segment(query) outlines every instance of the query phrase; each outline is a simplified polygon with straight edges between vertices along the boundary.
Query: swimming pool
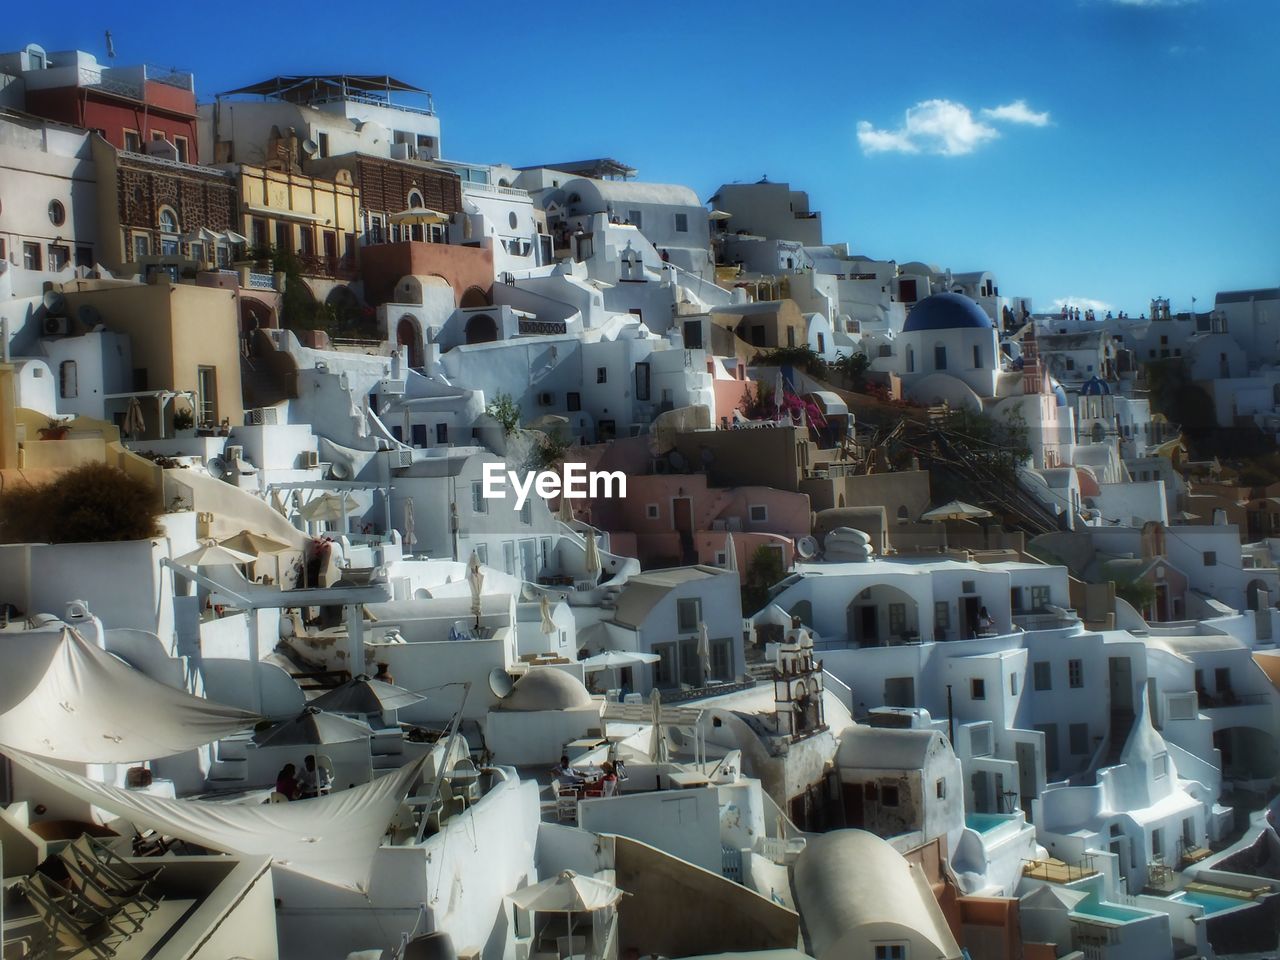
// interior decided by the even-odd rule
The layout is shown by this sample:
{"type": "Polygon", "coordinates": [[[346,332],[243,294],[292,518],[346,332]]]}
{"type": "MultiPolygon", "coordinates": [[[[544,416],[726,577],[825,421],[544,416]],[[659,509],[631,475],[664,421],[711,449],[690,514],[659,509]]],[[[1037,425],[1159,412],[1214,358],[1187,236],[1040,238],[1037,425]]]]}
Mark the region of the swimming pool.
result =
{"type": "Polygon", "coordinates": [[[987,833],[1010,821],[1009,817],[996,814],[984,813],[968,813],[965,818],[966,826],[980,833],[987,833]]]}
{"type": "Polygon", "coordinates": [[[1142,910],[1133,909],[1110,903],[1103,903],[1097,900],[1095,895],[1090,895],[1075,905],[1073,912],[1084,915],[1120,923],[1126,923],[1151,917],[1152,913],[1142,910]]]}
{"type": "Polygon", "coordinates": [[[1185,890],[1182,895],[1181,899],[1204,907],[1206,916],[1211,915],[1252,903],[1252,901],[1239,898],[1217,895],[1195,890],[1185,890]]]}

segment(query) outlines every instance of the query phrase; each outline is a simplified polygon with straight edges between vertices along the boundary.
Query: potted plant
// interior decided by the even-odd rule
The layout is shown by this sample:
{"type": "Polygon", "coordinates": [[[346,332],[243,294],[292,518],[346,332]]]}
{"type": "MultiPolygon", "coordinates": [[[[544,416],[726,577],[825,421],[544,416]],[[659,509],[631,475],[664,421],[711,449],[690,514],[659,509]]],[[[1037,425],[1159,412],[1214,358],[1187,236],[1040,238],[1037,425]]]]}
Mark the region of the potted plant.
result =
{"type": "Polygon", "coordinates": [[[69,431],[69,425],[65,422],[52,419],[49,419],[45,427],[39,428],[38,433],[41,440],[57,440],[65,438],[69,431]]]}
{"type": "Polygon", "coordinates": [[[192,411],[188,408],[175,408],[173,415],[173,426],[176,435],[183,436],[191,435],[195,425],[192,411]]]}

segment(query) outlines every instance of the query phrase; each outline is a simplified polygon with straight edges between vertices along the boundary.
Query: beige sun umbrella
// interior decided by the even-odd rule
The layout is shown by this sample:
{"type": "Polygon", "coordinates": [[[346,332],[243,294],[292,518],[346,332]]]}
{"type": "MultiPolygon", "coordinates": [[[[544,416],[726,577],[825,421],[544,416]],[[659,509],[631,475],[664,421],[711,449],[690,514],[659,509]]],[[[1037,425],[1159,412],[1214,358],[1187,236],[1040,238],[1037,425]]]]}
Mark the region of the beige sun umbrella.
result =
{"type": "Polygon", "coordinates": [[[580,875],[571,870],[564,870],[558,875],[531,885],[512,894],[509,898],[515,906],[526,911],[548,913],[562,913],[566,915],[566,932],[572,936],[574,914],[592,913],[610,908],[624,895],[624,891],[607,882],[593,877],[580,875]]]}
{"type": "Polygon", "coordinates": [[[594,529],[589,529],[586,533],[586,542],[585,563],[587,576],[594,582],[598,580],[602,570],[602,565],[599,553],[594,529]]]}
{"type": "Polygon", "coordinates": [[[468,563],[467,579],[471,590],[472,606],[472,613],[475,619],[475,626],[478,630],[480,626],[481,606],[481,599],[484,581],[484,574],[477,554],[474,550],[468,563]]]}
{"type": "Polygon", "coordinates": [[[552,636],[558,632],[558,628],[553,619],[550,601],[548,596],[544,594],[540,600],[540,607],[541,621],[540,628],[543,635],[552,636]]]}
{"type": "Polygon", "coordinates": [[[123,432],[135,439],[145,433],[146,426],[140,402],[137,397],[131,397],[122,426],[123,432]]]}
{"type": "Polygon", "coordinates": [[[255,561],[254,556],[221,545],[211,539],[203,542],[200,547],[175,559],[175,563],[190,567],[239,566],[255,561]]]}
{"type": "Polygon", "coordinates": [[[663,763],[668,761],[669,757],[665,734],[662,724],[661,694],[658,688],[653,687],[650,698],[652,713],[652,727],[649,757],[655,763],[663,763]]]}
{"type": "Polygon", "coordinates": [[[413,546],[416,541],[415,530],[414,503],[412,499],[406,499],[404,503],[404,545],[411,556],[413,546]]]}
{"type": "MultiPolygon", "coordinates": [[[[921,520],[929,522],[962,521],[972,521],[994,517],[991,511],[957,500],[953,500],[939,507],[927,511],[921,515],[921,520]]],[[[946,527],[943,526],[943,544],[944,550],[947,545],[946,527]]]]}
{"type": "Polygon", "coordinates": [[[705,621],[700,621],[699,625],[697,645],[697,654],[700,665],[703,684],[711,675],[711,654],[709,632],[705,621]]]}
{"type": "Polygon", "coordinates": [[[735,546],[731,532],[726,533],[724,552],[725,550],[725,569],[729,571],[737,572],[739,568],[735,546]]]}
{"type": "Polygon", "coordinates": [[[575,520],[571,499],[562,493],[558,507],[557,514],[557,519],[566,524],[570,524],[575,520]]]}
{"type": "Polygon", "coordinates": [[[341,495],[331,492],[326,492],[301,507],[299,511],[304,520],[309,522],[340,521],[345,520],[346,516],[359,508],[359,502],[350,494],[341,495]]]}
{"type": "Polygon", "coordinates": [[[279,562],[279,554],[296,549],[288,544],[270,537],[245,529],[235,535],[220,542],[221,546],[253,556],[255,565],[254,574],[258,574],[256,566],[264,557],[273,556],[275,561],[277,583],[280,579],[279,562]]]}

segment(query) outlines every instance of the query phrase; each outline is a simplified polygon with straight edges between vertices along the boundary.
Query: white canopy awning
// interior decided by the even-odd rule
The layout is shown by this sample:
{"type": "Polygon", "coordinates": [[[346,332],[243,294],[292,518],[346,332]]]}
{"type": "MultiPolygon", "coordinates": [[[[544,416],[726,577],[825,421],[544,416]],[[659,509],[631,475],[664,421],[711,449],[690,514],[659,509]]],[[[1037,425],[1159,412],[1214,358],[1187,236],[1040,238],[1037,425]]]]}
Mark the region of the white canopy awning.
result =
{"type": "Polygon", "coordinates": [[[312,799],[272,804],[253,804],[164,798],[98,783],[34,758],[14,752],[11,760],[58,788],[132,822],[226,854],[268,855],[280,867],[330,884],[362,892],[368,891],[374,858],[391,818],[421,775],[426,755],[367,784],[312,799]]]}
{"type": "Polygon", "coordinates": [[[31,636],[23,637],[22,649],[6,644],[4,652],[5,681],[0,690],[0,747],[63,761],[81,763],[134,763],[177,755],[250,728],[261,718],[252,713],[204,699],[154,680],[84,639],[77,631],[66,627],[58,638],[46,634],[42,644],[31,636]]]}

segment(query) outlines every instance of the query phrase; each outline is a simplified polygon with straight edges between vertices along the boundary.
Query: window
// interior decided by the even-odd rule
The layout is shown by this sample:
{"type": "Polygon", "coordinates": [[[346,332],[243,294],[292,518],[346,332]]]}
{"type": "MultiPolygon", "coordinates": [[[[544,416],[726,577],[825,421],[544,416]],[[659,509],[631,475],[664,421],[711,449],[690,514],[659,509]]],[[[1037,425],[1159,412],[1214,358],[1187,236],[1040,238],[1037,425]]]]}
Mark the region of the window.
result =
{"type": "Polygon", "coordinates": [[[448,423],[436,423],[436,440],[437,444],[444,445],[448,444],[448,423]]]}
{"type": "Polygon", "coordinates": [[[647,519],[658,519],[660,516],[660,509],[658,504],[654,503],[646,504],[646,515],[647,519]]]}
{"type": "Polygon", "coordinates": [[[60,397],[67,399],[77,398],[78,394],[78,381],[76,360],[66,360],[59,363],[59,387],[60,397]]]}
{"type": "Polygon", "coordinates": [[[936,601],[935,604],[934,622],[936,631],[945,631],[950,627],[949,604],[947,601],[936,601]]]}
{"type": "Polygon", "coordinates": [[[1023,610],[1023,591],[1021,587],[1013,586],[1010,591],[1011,603],[1011,609],[1016,613],[1023,610]]]}
{"type": "Polygon", "coordinates": [[[299,252],[301,256],[309,258],[314,257],[315,253],[315,238],[313,230],[308,227],[302,227],[299,231],[299,239],[300,241],[299,252]]]}
{"type": "Polygon", "coordinates": [[[907,372],[910,373],[914,372],[914,349],[908,346],[906,355],[907,361],[907,372]]]}
{"type": "Polygon", "coordinates": [[[934,351],[934,368],[939,371],[947,369],[947,360],[946,347],[940,344],[935,346],[934,351]]]}
{"type": "Polygon", "coordinates": [[[1010,673],[1009,678],[1010,696],[1017,696],[1018,690],[1018,678],[1016,673],[1010,673]]]}
{"type": "Polygon", "coordinates": [[[408,208],[413,209],[423,208],[425,205],[422,195],[416,188],[409,192],[407,200],[408,208]]]}
{"type": "Polygon", "coordinates": [[[701,620],[701,598],[684,598],[677,600],[677,621],[678,631],[682,633],[691,633],[698,631],[698,625],[701,620]]]}
{"type": "Polygon", "coordinates": [[[581,400],[580,393],[576,392],[570,392],[566,394],[566,407],[569,412],[577,412],[581,410],[581,400]]]}
{"type": "Polygon", "coordinates": [[[473,513],[479,514],[483,514],[487,513],[487,501],[484,497],[483,492],[483,482],[474,480],[471,484],[472,502],[472,507],[473,513]]]}
{"type": "Polygon", "coordinates": [[[892,944],[875,944],[875,956],[874,960],[906,960],[907,956],[907,944],[894,943],[892,944]]]}
{"type": "Polygon", "coordinates": [[[1073,659],[1068,661],[1069,688],[1081,688],[1084,686],[1083,681],[1083,669],[1082,660],[1078,659],[1073,659]]]}
{"type": "Polygon", "coordinates": [[[283,222],[277,222],[275,226],[275,246],[279,251],[293,252],[293,230],[291,225],[283,222]]]}
{"type": "Polygon", "coordinates": [[[973,347],[973,365],[975,369],[982,367],[982,357],[980,345],[975,344],[973,347]]]}
{"type": "Polygon", "coordinates": [[[938,778],[935,782],[935,795],[936,799],[945,799],[946,795],[946,782],[944,778],[938,778]]]}
{"type": "Polygon", "coordinates": [[[189,163],[188,138],[175,135],[173,141],[176,150],[178,162],[189,163]]]}
{"type": "Polygon", "coordinates": [[[675,231],[683,233],[688,231],[688,219],[687,214],[679,213],[674,216],[675,222],[675,231]]]}
{"type": "Polygon", "coordinates": [[[597,367],[596,380],[597,384],[603,384],[607,383],[608,375],[607,367],[597,367]]]}
{"type": "Polygon", "coordinates": [[[967,594],[972,594],[976,592],[976,581],[972,580],[962,580],[962,593],[967,594]]]}
{"type": "Polygon", "coordinates": [[[1050,602],[1050,588],[1046,585],[1030,587],[1030,597],[1031,609],[1034,611],[1040,611],[1045,609],[1050,602]]]}
{"type": "Polygon", "coordinates": [[[1034,688],[1036,691],[1052,690],[1052,676],[1051,663],[1047,661],[1038,661],[1033,664],[1034,688]]]}
{"type": "Polygon", "coordinates": [[[982,678],[971,678],[971,699],[976,701],[981,700],[985,700],[985,680],[982,678]]]}
{"type": "Polygon", "coordinates": [[[748,507],[750,523],[762,523],[768,521],[768,512],[767,505],[759,504],[753,504],[748,507]]]}
{"type": "Polygon", "coordinates": [[[482,543],[475,546],[475,552],[477,559],[482,565],[486,565],[488,562],[488,549],[487,544],[482,543]]]}
{"type": "Polygon", "coordinates": [[[152,129],[151,134],[151,140],[154,142],[161,142],[165,140],[165,135],[164,131],[152,129]]]}
{"type": "Polygon", "coordinates": [[[50,270],[57,272],[64,270],[69,264],[70,260],[70,250],[66,245],[50,244],[48,248],[48,262],[50,270]]]}
{"type": "Polygon", "coordinates": [[[525,525],[531,525],[532,521],[531,510],[532,499],[527,498],[519,511],[520,522],[525,525]]]}
{"type": "Polygon", "coordinates": [[[906,630],[906,608],[904,603],[889,603],[888,608],[889,630],[890,636],[902,636],[906,630]]]}
{"type": "Polygon", "coordinates": [[[796,329],[793,327],[787,327],[787,346],[793,349],[796,345],[796,329]]]}
{"type": "Polygon", "coordinates": [[[516,575],[516,549],[514,541],[504,541],[502,545],[503,553],[503,570],[510,575],[516,575]]]}
{"type": "Polygon", "coordinates": [[[1203,554],[1203,565],[1207,567],[1216,565],[1216,551],[1205,551],[1203,554]]]}
{"type": "Polygon", "coordinates": [[[316,136],[316,141],[318,146],[317,153],[317,158],[322,158],[329,155],[329,134],[324,132],[318,132],[316,136]]]}
{"type": "Polygon", "coordinates": [[[25,269],[30,270],[37,271],[42,269],[41,247],[38,243],[24,242],[23,247],[23,264],[25,269]]]}
{"type": "Polygon", "coordinates": [[[897,807],[899,803],[899,792],[897,784],[883,783],[880,786],[880,805],[886,807],[897,807]]]}
{"type": "Polygon", "coordinates": [[[425,447],[427,444],[427,428],[425,424],[413,424],[411,427],[411,444],[416,447],[425,447]]]}
{"type": "Polygon", "coordinates": [[[176,234],[179,232],[179,223],[175,212],[171,208],[165,207],[160,210],[158,221],[160,230],[165,233],[176,234]]]}
{"type": "Polygon", "coordinates": [[[137,131],[129,130],[125,130],[123,134],[123,147],[124,151],[137,153],[141,152],[141,138],[137,131]]]}
{"type": "Polygon", "coordinates": [[[65,223],[66,217],[65,208],[61,201],[55,199],[51,201],[48,206],[48,214],[50,222],[55,226],[61,226],[65,223]]]}
{"type": "Polygon", "coordinates": [[[1069,752],[1073,755],[1084,755],[1089,753],[1089,731],[1087,723],[1071,723],[1069,727],[1069,752]]]}
{"type": "Polygon", "coordinates": [[[650,364],[647,362],[641,362],[636,364],[635,369],[636,393],[636,400],[641,401],[648,401],[650,398],[650,364]]]}
{"type": "Polygon", "coordinates": [[[213,426],[218,423],[217,390],[216,385],[216,368],[209,366],[199,366],[197,373],[197,401],[200,425],[213,426]]]}
{"type": "Polygon", "coordinates": [[[817,342],[817,353],[825,353],[825,339],[823,333],[819,332],[816,336],[817,342]]]}

